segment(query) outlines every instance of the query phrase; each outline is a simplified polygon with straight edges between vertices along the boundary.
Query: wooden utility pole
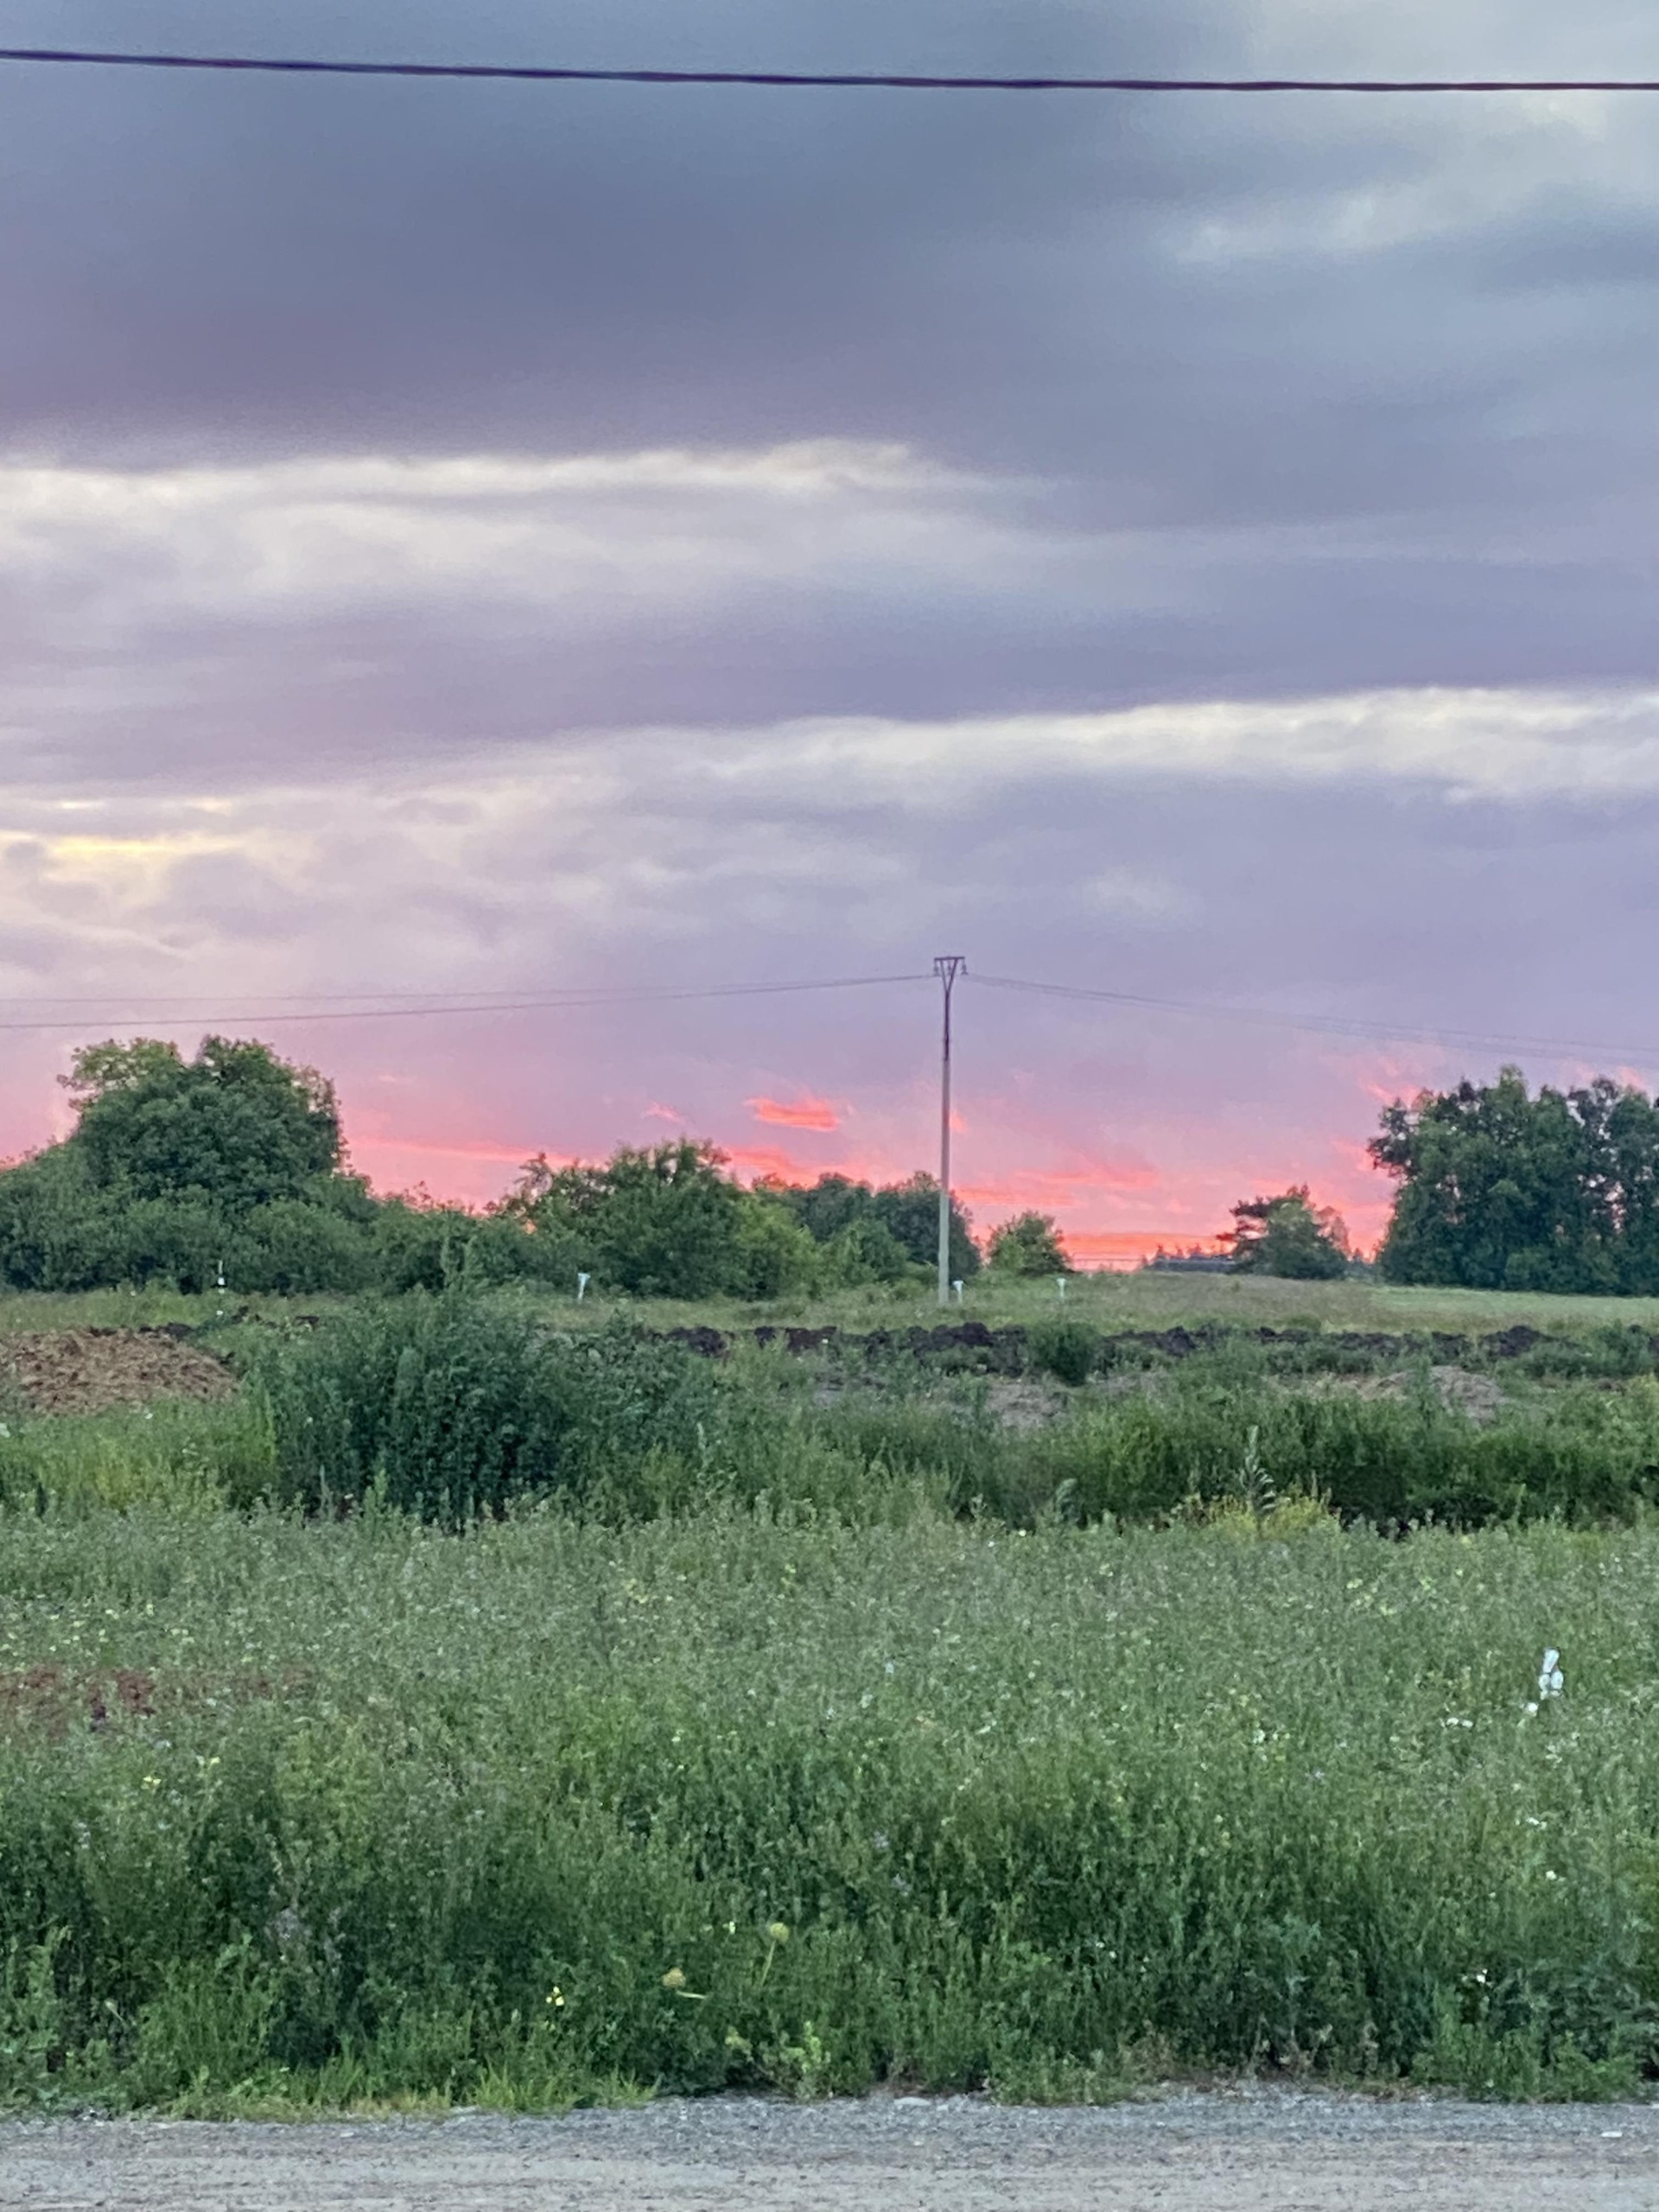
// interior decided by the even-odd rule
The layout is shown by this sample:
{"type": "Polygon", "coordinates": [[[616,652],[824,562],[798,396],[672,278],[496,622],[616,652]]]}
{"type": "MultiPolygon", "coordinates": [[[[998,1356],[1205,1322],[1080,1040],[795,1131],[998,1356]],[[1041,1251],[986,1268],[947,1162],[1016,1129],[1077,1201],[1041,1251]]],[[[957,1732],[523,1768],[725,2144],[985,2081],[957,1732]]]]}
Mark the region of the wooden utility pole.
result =
{"type": "Polygon", "coordinates": [[[938,1259],[938,1296],[942,1308],[950,1305],[951,1283],[950,1250],[951,1200],[950,1185],[951,1087],[951,1008],[953,987],[966,964],[963,956],[938,956],[933,960],[934,971],[942,986],[941,1122],[938,1259]]]}

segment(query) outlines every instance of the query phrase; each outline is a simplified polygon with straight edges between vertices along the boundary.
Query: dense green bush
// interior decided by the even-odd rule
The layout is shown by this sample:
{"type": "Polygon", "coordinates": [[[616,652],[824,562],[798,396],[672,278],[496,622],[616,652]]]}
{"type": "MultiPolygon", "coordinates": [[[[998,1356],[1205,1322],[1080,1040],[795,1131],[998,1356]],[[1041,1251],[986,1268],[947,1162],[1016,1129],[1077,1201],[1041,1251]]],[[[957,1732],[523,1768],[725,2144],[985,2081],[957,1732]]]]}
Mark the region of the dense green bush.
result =
{"type": "Polygon", "coordinates": [[[310,1328],[247,1332],[236,1354],[270,1409],[277,1496],[314,1510],[378,1497],[392,1506],[454,1527],[529,1493],[604,1503],[610,1510],[648,1509],[662,1491],[686,1494],[719,1431],[717,1385],[706,1363],[621,1326],[574,1338],[551,1333],[531,1308],[460,1287],[435,1296],[417,1291],[396,1300],[366,1300],[310,1328]]]}
{"type": "Polygon", "coordinates": [[[1027,1351],[1031,1363],[1038,1371],[1049,1373],[1068,1385],[1081,1386],[1101,1363],[1103,1349],[1101,1332],[1093,1325],[1071,1319],[1049,1319],[1034,1325],[1028,1332],[1027,1351]]]}

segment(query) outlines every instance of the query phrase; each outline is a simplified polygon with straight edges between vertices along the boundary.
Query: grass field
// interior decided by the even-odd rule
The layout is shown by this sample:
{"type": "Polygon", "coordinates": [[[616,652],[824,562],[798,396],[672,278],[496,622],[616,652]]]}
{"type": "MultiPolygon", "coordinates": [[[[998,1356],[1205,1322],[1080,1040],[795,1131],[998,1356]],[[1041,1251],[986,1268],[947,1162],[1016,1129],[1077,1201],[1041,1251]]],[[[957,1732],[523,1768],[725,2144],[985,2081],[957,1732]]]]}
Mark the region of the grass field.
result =
{"type": "MultiPolygon", "coordinates": [[[[1110,1330],[1216,1321],[1272,1326],[1297,1320],[1330,1328],[1475,1332],[1523,1323],[1540,1329],[1581,1330],[1605,1325],[1659,1328],[1659,1300],[1603,1299],[1395,1287],[1369,1280],[1302,1283],[1268,1278],[1139,1270],[1070,1277],[1063,1309],[1110,1330]]],[[[639,1314],[658,1328],[706,1324],[735,1330],[782,1321],[859,1331],[938,1321],[940,1309],[931,1292],[907,1287],[898,1293],[861,1291],[758,1305],[728,1300],[640,1302],[543,1294],[546,1310],[565,1322],[599,1326],[619,1313],[639,1314]]],[[[150,1325],[175,1320],[206,1326],[219,1314],[240,1311],[276,1318],[289,1311],[327,1312],[342,1301],[324,1296],[290,1300],[226,1293],[193,1296],[149,1288],[68,1294],[16,1293],[0,1296],[0,1336],[16,1332],[94,1325],[150,1325]]],[[[1005,1281],[985,1273],[968,1287],[961,1315],[996,1324],[1027,1323],[1061,1311],[1060,1294],[1053,1282],[1005,1281]]]]}
{"type": "Polygon", "coordinates": [[[110,1511],[9,1522],[1,1561],[0,1904],[7,1943],[0,2078],[10,2097],[138,2101],[200,2112],[444,2099],[514,2106],[747,2082],[810,2094],[899,2081],[1041,2097],[1104,2095],[1169,2070],[1262,2066],[1516,2094],[1628,2089],[1654,2053],[1659,1866],[1659,1536],[1496,1532],[1394,1543],[1289,1516],[1135,1535],[1053,1528],[1024,1537],[942,1520],[923,1506],[899,1526],[856,1530],[734,1510],[618,1531],[540,1513],[453,1539],[381,1511],[339,1524],[110,1511]],[[1566,1694],[1535,1710],[1544,1644],[1564,1653],[1566,1694]]]}
{"type": "MultiPolygon", "coordinates": [[[[1052,1414],[1031,1431],[1000,1423],[987,1381],[895,1355],[870,1370],[752,1351],[722,1363],[619,1335],[547,1336],[573,1306],[409,1305],[324,1314],[320,1328],[234,1330],[211,1300],[13,1300],[0,1330],[188,1319],[251,1360],[255,1382],[228,1402],[0,1421],[0,2100],[208,2113],[470,2103],[520,2107],[747,2084],[810,2095],[892,2082],[1037,2098],[1108,2098],[1167,2075],[1245,2069],[1514,2096],[1622,2094],[1659,2071],[1659,1384],[1632,1306],[1147,1275],[1074,1286],[1067,1312],[1107,1332],[1238,1319],[1202,1352],[1066,1389],[1038,1376],[1052,1414]],[[1500,1404],[1478,1422],[1416,1379],[1349,1371],[1364,1352],[1254,1335],[1293,1325],[1471,1335],[1524,1321],[1566,1332],[1526,1358],[1470,1362],[1500,1404]],[[1544,1649],[1562,1653],[1565,1694],[1538,1697],[1544,1649]]],[[[938,1313],[912,1299],[772,1316],[893,1330],[938,1313]]],[[[991,1321],[1036,1323],[1058,1303],[1027,1288],[968,1306],[991,1321]]],[[[643,1321],[755,1325],[756,1310],[649,1308],[643,1321]]]]}

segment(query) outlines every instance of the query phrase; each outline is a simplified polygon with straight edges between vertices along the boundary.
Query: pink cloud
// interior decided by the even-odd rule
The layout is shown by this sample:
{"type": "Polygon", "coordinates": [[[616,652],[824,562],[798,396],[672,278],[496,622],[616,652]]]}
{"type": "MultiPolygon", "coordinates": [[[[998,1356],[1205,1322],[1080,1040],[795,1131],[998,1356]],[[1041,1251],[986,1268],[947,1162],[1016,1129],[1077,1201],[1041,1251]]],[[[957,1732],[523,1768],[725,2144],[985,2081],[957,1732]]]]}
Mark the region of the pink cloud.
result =
{"type": "Polygon", "coordinates": [[[764,1096],[748,1098],[745,1103],[757,1120],[764,1123],[823,1133],[834,1132],[841,1127],[841,1119],[833,1103],[807,1094],[792,1102],[780,1102],[764,1096]]]}
{"type": "Polygon", "coordinates": [[[1051,1210],[1072,1206],[1084,1195],[1099,1192],[1142,1191],[1159,1187],[1164,1178],[1150,1162],[1132,1154],[1117,1160],[1095,1160],[1053,1169],[1017,1167],[1005,1176],[960,1185],[960,1194],[970,1203],[999,1208],[1051,1210]]]}

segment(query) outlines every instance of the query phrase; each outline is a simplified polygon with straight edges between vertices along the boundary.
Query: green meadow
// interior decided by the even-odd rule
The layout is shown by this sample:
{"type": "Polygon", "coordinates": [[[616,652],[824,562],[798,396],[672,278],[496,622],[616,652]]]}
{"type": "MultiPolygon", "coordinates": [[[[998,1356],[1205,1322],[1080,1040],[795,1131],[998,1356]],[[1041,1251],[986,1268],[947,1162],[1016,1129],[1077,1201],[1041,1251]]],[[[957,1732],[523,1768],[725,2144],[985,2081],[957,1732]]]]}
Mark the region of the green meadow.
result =
{"type": "MultiPolygon", "coordinates": [[[[715,1360],[644,1332],[736,1317],[475,1294],[253,1308],[176,1300],[138,1318],[189,1321],[243,1377],[227,1401],[45,1418],[11,1409],[0,1435],[0,2094],[13,2105],[231,2113],[481,2105],[518,2109],[737,2086],[813,2096],[888,2083],[1030,2099],[1103,2099],[1217,2072],[1565,2098],[1637,2092],[1659,2056],[1659,1384],[1632,1306],[1144,1275],[1075,1287],[1064,1321],[1029,1289],[1008,1299],[999,1371],[895,1341],[938,1312],[888,1298],[810,1317],[896,1340],[791,1355],[744,1340],[715,1360]],[[1445,1395],[1448,1332],[1460,1332],[1475,1413],[1445,1395]],[[1202,1341],[1179,1357],[1117,1338],[1180,1326],[1202,1341]],[[1520,1356],[1484,1341],[1523,1318],[1541,1337],[1520,1356]],[[1545,1648],[1561,1653],[1561,1694],[1539,1695],[1545,1648]]],[[[67,1302],[29,1301],[4,1326],[109,1325],[67,1302]]]]}

